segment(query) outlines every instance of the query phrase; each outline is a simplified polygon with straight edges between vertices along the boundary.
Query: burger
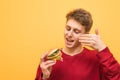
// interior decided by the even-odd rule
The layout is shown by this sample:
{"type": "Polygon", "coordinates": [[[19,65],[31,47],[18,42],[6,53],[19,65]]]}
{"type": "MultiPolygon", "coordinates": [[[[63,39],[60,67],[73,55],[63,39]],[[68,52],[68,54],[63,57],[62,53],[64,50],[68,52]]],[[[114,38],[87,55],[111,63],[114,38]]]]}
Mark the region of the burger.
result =
{"type": "Polygon", "coordinates": [[[57,61],[58,60],[62,61],[62,52],[61,54],[60,49],[55,49],[51,50],[48,54],[46,58],[48,60],[53,60],[57,61]]]}

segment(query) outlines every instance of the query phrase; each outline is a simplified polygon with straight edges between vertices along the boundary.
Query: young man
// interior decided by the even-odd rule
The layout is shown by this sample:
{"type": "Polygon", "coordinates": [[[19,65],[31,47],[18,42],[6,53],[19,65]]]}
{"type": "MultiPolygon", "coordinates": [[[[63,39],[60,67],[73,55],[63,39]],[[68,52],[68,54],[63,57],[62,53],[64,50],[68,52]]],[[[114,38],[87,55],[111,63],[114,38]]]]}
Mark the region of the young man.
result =
{"type": "Polygon", "coordinates": [[[52,60],[49,60],[45,61],[44,59],[47,55],[49,53],[45,53],[42,55],[40,64],[38,67],[38,68],[35,80],[120,80],[120,66],[118,62],[115,59],[109,49],[102,41],[100,37],[99,33],[97,29],[95,30],[95,34],[89,34],[89,32],[93,23],[92,17],[90,13],[87,11],[83,9],[77,9],[68,13],[66,17],[67,19],[66,25],[64,33],[65,43],[65,48],[62,48],[61,50],[63,61],[58,61],[56,62],[52,60]],[[84,47],[85,46],[89,46],[93,48],[95,50],[90,50],[84,47]]]}

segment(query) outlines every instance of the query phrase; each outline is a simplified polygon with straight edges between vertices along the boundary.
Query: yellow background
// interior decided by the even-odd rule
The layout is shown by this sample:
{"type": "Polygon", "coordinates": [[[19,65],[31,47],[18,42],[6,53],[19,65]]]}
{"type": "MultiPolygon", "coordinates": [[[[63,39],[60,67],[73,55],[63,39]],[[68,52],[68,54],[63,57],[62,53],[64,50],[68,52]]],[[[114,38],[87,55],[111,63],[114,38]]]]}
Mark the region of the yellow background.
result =
{"type": "Polygon", "coordinates": [[[94,29],[97,27],[99,30],[102,38],[107,45],[108,45],[116,59],[120,62],[120,50],[119,52],[120,46],[120,16],[120,0],[1,0],[0,3],[0,80],[34,80],[36,73],[37,67],[39,63],[40,57],[41,54],[47,50],[57,47],[64,47],[64,41],[63,34],[65,22],[65,17],[66,13],[73,9],[78,8],[83,8],[91,12],[94,20],[94,24],[91,33],[94,33],[94,29]]]}

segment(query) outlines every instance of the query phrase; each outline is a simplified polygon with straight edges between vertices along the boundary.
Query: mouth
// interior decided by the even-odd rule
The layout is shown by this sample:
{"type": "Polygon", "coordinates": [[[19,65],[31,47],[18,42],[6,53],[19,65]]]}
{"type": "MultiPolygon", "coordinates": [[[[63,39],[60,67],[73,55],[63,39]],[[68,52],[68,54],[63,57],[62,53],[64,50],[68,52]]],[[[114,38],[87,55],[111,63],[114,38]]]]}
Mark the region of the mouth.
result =
{"type": "Polygon", "coordinates": [[[66,37],[67,42],[74,42],[74,40],[67,38],[66,37]]]}
{"type": "Polygon", "coordinates": [[[73,39],[67,38],[66,39],[66,43],[67,45],[71,45],[74,41],[73,39]]]}

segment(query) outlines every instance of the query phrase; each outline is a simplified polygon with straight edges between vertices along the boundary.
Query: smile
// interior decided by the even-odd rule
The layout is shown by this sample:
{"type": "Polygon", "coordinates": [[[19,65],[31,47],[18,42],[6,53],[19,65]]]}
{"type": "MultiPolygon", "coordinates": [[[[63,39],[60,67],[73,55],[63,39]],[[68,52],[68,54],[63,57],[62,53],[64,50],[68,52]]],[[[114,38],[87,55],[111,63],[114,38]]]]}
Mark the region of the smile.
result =
{"type": "Polygon", "coordinates": [[[75,41],[68,38],[66,38],[67,42],[73,42],[75,41]]]}

